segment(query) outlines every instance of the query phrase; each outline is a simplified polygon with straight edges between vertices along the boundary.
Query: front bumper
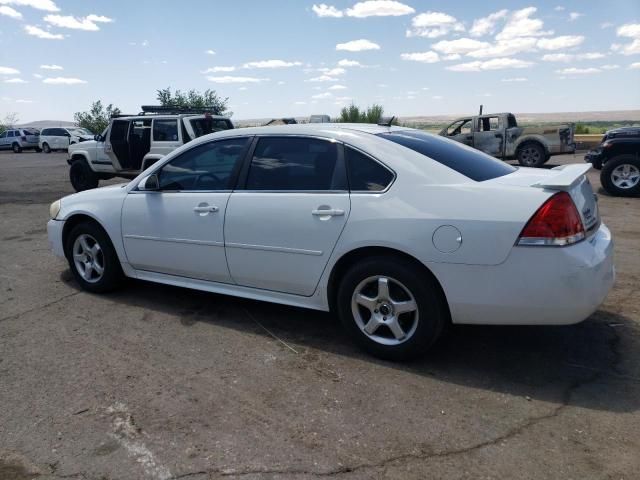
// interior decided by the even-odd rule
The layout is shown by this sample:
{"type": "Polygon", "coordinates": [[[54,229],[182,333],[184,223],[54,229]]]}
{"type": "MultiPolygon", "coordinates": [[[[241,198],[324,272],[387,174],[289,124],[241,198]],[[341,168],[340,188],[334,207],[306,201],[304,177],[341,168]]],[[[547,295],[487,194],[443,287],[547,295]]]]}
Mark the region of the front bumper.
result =
{"type": "Polygon", "coordinates": [[[433,265],[434,274],[441,282],[450,307],[453,323],[513,325],[562,325],[578,323],[586,319],[601,305],[614,283],[613,241],[609,230],[603,223],[595,234],[580,243],[566,247],[514,247],[506,261],[496,266],[462,265],[433,265]]]}
{"type": "Polygon", "coordinates": [[[595,166],[597,167],[602,165],[603,161],[603,155],[601,150],[591,150],[586,153],[584,158],[585,162],[590,163],[595,166]]]}
{"type": "Polygon", "coordinates": [[[64,221],[60,220],[55,220],[51,219],[47,224],[47,230],[49,247],[56,256],[63,258],[65,258],[64,248],[63,241],[63,235],[64,221]]]}

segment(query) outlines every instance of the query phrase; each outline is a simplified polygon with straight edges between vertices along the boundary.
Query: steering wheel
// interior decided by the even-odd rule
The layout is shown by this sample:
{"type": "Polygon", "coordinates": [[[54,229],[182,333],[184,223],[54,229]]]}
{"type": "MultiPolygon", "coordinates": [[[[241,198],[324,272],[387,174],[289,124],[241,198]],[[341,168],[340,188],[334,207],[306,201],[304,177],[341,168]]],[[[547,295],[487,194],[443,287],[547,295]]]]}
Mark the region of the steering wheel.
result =
{"type": "Polygon", "coordinates": [[[214,174],[210,173],[203,173],[197,177],[194,183],[194,187],[196,190],[201,189],[205,190],[222,188],[224,186],[224,182],[218,177],[214,174]],[[211,185],[211,181],[212,179],[215,185],[211,185]],[[205,185],[201,185],[201,183],[205,183],[205,185]],[[201,187],[207,187],[205,188],[199,188],[201,187]]]}

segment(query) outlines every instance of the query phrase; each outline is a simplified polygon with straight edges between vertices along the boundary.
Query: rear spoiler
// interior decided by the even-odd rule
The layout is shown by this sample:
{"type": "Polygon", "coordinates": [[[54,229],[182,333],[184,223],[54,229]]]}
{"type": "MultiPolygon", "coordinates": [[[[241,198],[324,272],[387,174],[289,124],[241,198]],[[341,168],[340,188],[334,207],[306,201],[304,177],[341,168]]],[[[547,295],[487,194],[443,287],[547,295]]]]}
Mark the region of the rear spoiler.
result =
{"type": "Polygon", "coordinates": [[[586,164],[582,165],[578,164],[568,164],[553,168],[551,171],[558,172],[558,174],[537,182],[532,185],[533,187],[546,188],[560,190],[565,190],[570,188],[580,180],[591,168],[591,164],[586,164]]]}

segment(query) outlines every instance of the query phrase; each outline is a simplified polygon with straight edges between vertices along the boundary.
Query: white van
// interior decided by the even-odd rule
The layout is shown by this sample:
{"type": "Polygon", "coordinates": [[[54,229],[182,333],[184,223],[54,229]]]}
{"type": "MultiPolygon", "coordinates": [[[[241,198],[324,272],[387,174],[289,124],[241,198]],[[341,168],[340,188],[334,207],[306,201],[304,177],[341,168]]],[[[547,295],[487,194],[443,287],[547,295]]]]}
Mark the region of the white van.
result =
{"type": "Polygon", "coordinates": [[[69,146],[81,142],[94,139],[94,134],[85,128],[77,127],[58,127],[54,128],[43,128],[40,133],[39,146],[43,152],[48,153],[54,150],[67,150],[69,146]]]}

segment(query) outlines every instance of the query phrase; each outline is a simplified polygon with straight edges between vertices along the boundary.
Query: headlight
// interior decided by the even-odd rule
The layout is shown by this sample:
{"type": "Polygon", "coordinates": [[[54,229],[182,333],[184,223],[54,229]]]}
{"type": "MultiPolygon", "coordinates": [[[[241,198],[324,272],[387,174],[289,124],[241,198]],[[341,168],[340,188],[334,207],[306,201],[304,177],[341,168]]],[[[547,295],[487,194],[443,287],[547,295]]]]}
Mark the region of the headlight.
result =
{"type": "Polygon", "coordinates": [[[57,200],[50,205],[50,215],[51,219],[56,219],[57,216],[61,209],[61,201],[57,200]]]}

